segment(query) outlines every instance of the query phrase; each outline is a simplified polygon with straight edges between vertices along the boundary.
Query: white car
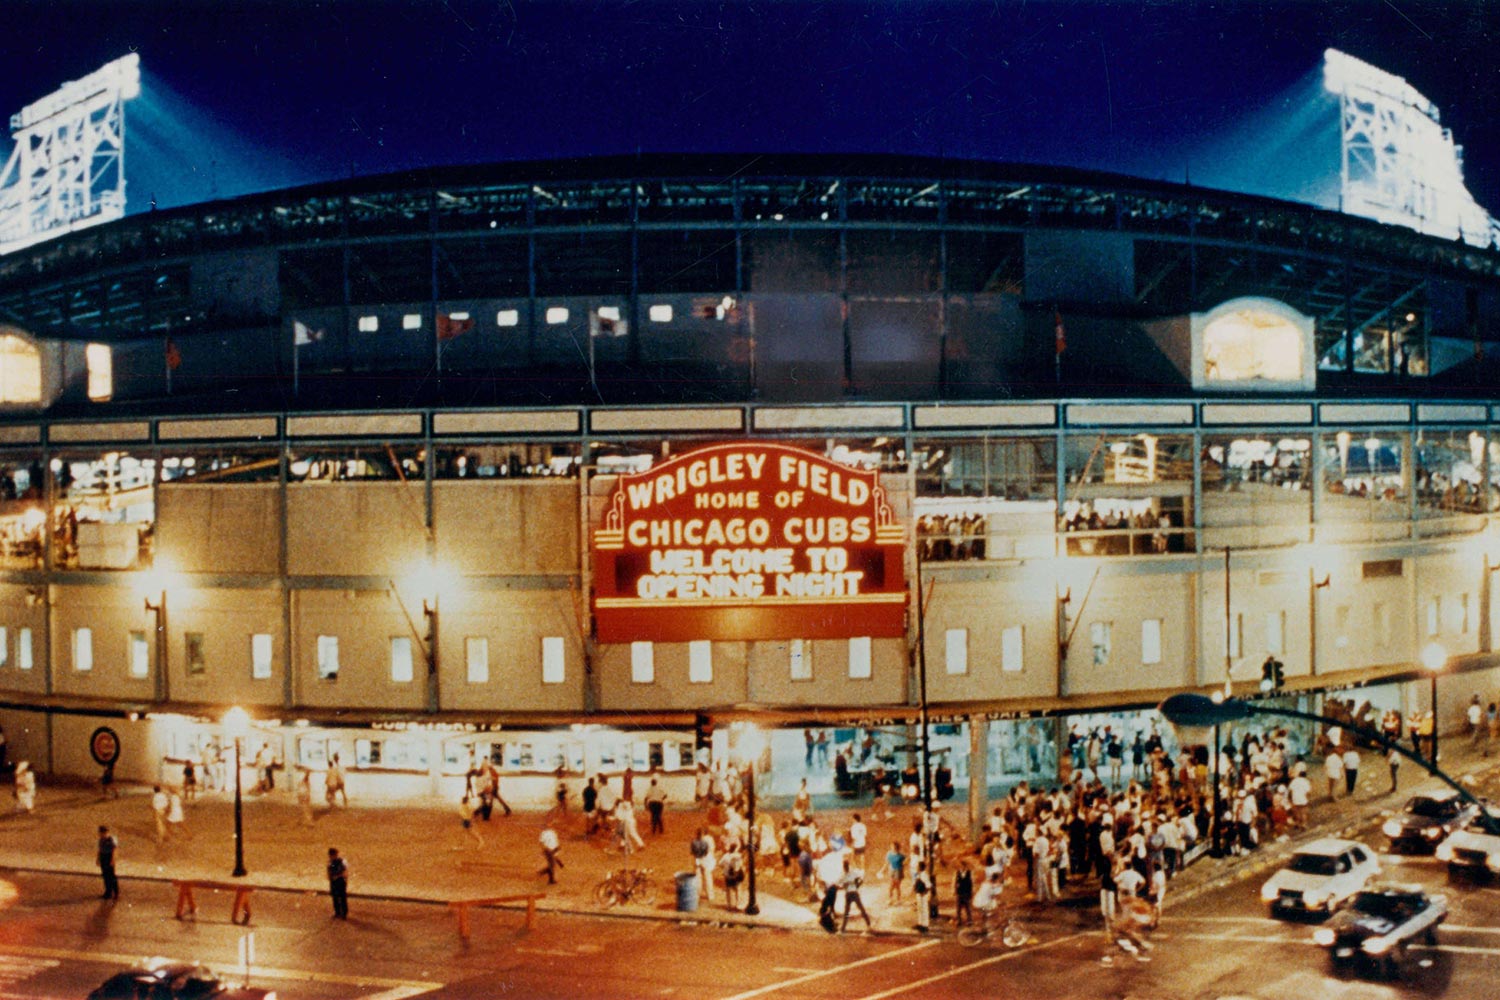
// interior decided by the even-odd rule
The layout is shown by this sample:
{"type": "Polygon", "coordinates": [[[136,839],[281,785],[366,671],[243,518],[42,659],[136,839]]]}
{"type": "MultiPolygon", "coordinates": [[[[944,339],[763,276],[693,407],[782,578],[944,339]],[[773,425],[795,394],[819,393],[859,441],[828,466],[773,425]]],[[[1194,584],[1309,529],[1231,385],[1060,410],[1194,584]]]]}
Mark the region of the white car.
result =
{"type": "Polygon", "coordinates": [[[1482,819],[1478,817],[1467,826],[1452,833],[1436,847],[1435,856],[1437,860],[1447,863],[1450,874],[1491,875],[1500,874],[1500,833],[1491,832],[1491,828],[1500,831],[1500,809],[1489,808],[1490,825],[1488,829],[1482,819]]]}
{"type": "Polygon", "coordinates": [[[1270,907],[1272,915],[1307,913],[1331,913],[1364,888],[1370,880],[1380,875],[1378,856],[1362,843],[1326,837],[1303,846],[1294,853],[1284,868],[1274,874],[1261,888],[1261,900],[1270,907]]]}

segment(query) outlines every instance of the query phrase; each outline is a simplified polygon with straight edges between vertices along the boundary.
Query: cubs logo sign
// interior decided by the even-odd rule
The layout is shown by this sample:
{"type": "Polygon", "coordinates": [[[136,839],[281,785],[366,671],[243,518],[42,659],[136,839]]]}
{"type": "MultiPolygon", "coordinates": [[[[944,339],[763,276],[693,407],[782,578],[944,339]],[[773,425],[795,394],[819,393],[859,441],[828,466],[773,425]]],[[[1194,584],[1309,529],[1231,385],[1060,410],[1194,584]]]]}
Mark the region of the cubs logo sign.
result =
{"type": "Polygon", "coordinates": [[[905,531],[895,518],[876,473],[836,463],[816,453],[776,443],[735,443],[699,449],[672,459],[644,473],[622,476],[612,491],[593,540],[595,627],[600,642],[896,637],[904,634],[906,593],[903,568],[905,531]]]}

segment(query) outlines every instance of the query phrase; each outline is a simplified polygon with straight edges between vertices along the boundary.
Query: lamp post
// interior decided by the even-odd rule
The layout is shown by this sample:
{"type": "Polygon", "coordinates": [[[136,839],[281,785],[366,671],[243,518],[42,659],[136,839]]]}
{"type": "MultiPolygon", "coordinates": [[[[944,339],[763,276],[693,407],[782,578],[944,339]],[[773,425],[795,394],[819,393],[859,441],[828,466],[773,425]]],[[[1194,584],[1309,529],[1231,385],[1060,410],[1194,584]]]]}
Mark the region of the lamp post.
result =
{"type": "Polygon", "coordinates": [[[1439,671],[1445,666],[1447,659],[1446,649],[1436,643],[1430,643],[1421,651],[1421,662],[1429,674],[1430,686],[1430,706],[1432,721],[1432,727],[1430,753],[1431,760],[1436,763],[1438,756],[1439,725],[1437,691],[1437,680],[1439,671]]]}
{"type": "Polygon", "coordinates": [[[745,848],[748,854],[747,904],[743,913],[754,917],[760,913],[757,897],[757,860],[759,835],[756,823],[756,790],[755,786],[756,762],[752,756],[746,768],[746,783],[748,830],[745,848]]]}
{"type": "Polygon", "coordinates": [[[249,722],[248,713],[242,708],[235,706],[226,711],[223,722],[226,732],[233,738],[235,751],[234,788],[234,828],[235,860],[232,877],[243,877],[248,874],[244,863],[242,809],[242,778],[241,774],[242,754],[242,741],[248,730],[249,722]]]}
{"type": "Polygon", "coordinates": [[[922,572],[922,540],[919,536],[915,549],[917,629],[917,654],[919,709],[920,724],[921,792],[924,809],[922,820],[924,848],[930,892],[928,897],[931,910],[935,914],[938,906],[937,881],[935,866],[935,829],[930,828],[932,813],[932,779],[930,757],[930,733],[925,646],[925,596],[922,572]]]}

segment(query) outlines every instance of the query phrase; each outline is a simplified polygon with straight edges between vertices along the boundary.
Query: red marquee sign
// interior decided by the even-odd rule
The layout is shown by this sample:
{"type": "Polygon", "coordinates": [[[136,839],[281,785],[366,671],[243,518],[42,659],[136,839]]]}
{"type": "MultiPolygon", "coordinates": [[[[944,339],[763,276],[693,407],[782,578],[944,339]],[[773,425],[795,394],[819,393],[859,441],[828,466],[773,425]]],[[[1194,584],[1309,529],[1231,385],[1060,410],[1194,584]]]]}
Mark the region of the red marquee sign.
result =
{"type": "Polygon", "coordinates": [[[641,474],[622,476],[610,495],[602,523],[594,533],[594,613],[600,642],[902,637],[905,627],[904,528],[896,522],[876,473],[839,464],[815,453],[781,444],[749,442],[712,446],[681,455],[641,474]]]}

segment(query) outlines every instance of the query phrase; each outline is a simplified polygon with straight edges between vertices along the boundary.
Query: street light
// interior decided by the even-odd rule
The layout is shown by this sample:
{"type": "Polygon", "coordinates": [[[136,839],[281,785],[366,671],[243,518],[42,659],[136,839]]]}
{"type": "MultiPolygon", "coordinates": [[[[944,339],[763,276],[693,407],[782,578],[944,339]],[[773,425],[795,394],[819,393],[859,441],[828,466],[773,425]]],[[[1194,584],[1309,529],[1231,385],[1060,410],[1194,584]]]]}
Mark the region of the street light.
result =
{"type": "Polygon", "coordinates": [[[243,845],[242,800],[242,782],[241,771],[243,738],[247,735],[249,726],[249,716],[245,709],[236,706],[229,709],[224,716],[223,723],[226,733],[233,738],[235,751],[234,790],[234,826],[235,862],[231,877],[245,877],[247,873],[244,862],[243,845]]]}
{"type": "Polygon", "coordinates": [[[1437,681],[1438,674],[1447,663],[1447,651],[1439,644],[1434,642],[1425,646],[1421,653],[1421,663],[1429,673],[1430,685],[1430,705],[1432,722],[1430,755],[1435,764],[1438,756],[1438,718],[1437,681]]]}
{"type": "Polygon", "coordinates": [[[742,756],[746,762],[745,786],[747,798],[747,816],[748,832],[745,846],[748,856],[747,901],[744,914],[756,917],[760,912],[757,895],[757,861],[759,836],[756,824],[756,790],[755,783],[757,759],[760,755],[762,746],[760,730],[753,725],[749,725],[741,732],[739,744],[742,756]]]}

